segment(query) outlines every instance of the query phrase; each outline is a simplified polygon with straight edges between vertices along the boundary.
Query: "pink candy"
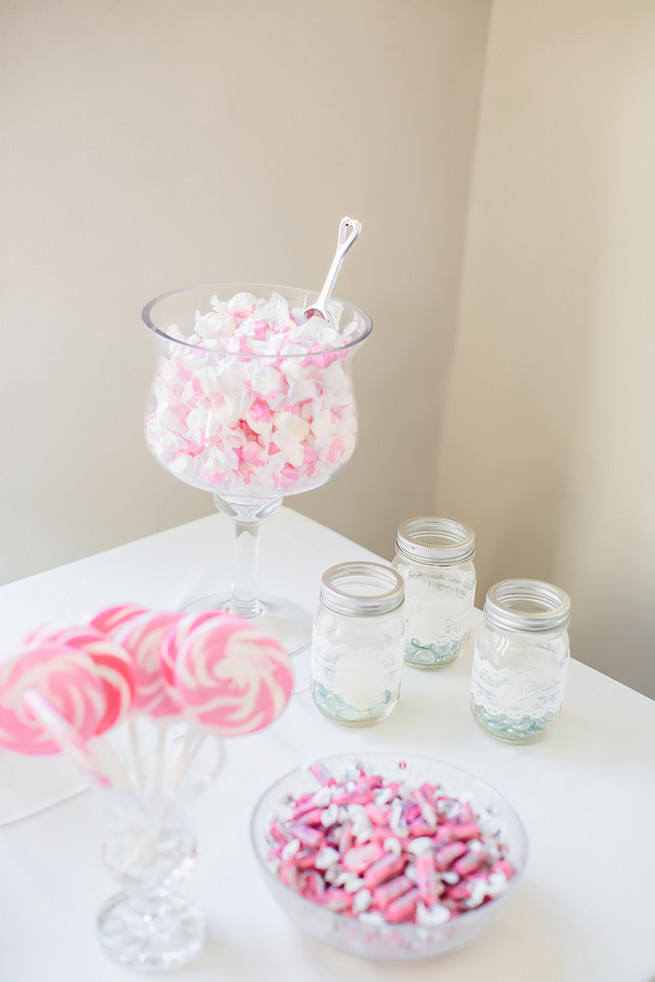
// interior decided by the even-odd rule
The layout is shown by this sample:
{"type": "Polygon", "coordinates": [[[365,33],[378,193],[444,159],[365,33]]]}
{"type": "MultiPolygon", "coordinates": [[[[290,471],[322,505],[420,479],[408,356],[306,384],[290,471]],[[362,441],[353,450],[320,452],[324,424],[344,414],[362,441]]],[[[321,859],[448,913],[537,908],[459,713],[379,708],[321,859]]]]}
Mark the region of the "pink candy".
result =
{"type": "Polygon", "coordinates": [[[265,497],[307,490],[325,482],[348,460],[353,452],[356,434],[356,413],[350,380],[344,367],[348,358],[348,326],[341,332],[316,318],[305,321],[301,311],[290,311],[285,300],[275,293],[269,300],[258,300],[250,294],[239,294],[226,303],[213,299],[211,312],[196,317],[196,332],[180,344],[172,340],[159,361],[153,391],[154,410],[146,417],[146,440],[154,456],[176,476],[199,488],[265,497]]]}
{"type": "Polygon", "coordinates": [[[209,620],[192,630],[181,647],[174,669],[175,691],[201,724],[222,735],[236,735],[253,732],[269,725],[280,715],[292,694],[293,676],[289,657],[280,644],[250,627],[246,621],[227,615],[209,620]]]}
{"type": "Polygon", "coordinates": [[[160,655],[163,640],[170,628],[178,624],[184,615],[180,612],[158,611],[149,611],[126,620],[114,633],[115,641],[124,648],[131,657],[136,677],[136,690],[133,709],[146,713],[154,718],[175,717],[181,715],[181,705],[173,690],[167,685],[161,670],[160,655]]]}
{"type": "Polygon", "coordinates": [[[492,835],[485,834],[470,805],[443,793],[439,787],[426,784],[414,790],[366,773],[360,767],[350,770],[343,782],[336,782],[319,763],[312,768],[323,788],[282,803],[280,816],[271,823],[269,861],[272,870],[289,886],[311,901],[364,921],[439,925],[497,897],[505,888],[516,871],[505,857],[505,846],[492,835]],[[415,827],[421,834],[411,834],[415,827]]]}
{"type": "Polygon", "coordinates": [[[279,716],[291,695],[292,677],[290,658],[277,642],[252,629],[246,620],[216,611],[188,615],[175,611],[153,611],[131,604],[121,604],[98,611],[88,625],[40,628],[28,634],[12,659],[0,666],[0,745],[22,754],[54,754],[64,749],[81,765],[91,770],[95,755],[105,753],[100,743],[87,747],[88,741],[107,732],[131,712],[145,713],[159,721],[162,736],[168,720],[185,718],[198,727],[224,735],[244,734],[263,728],[279,716]]]}
{"type": "Polygon", "coordinates": [[[21,754],[32,755],[56,754],[61,748],[43,724],[34,714],[23,696],[31,690],[41,693],[55,712],[85,740],[94,735],[106,709],[105,698],[102,683],[89,656],[62,643],[46,643],[31,648],[26,648],[0,668],[0,745],[21,754]]]}
{"type": "Polygon", "coordinates": [[[105,698],[105,711],[97,726],[96,735],[101,735],[125,717],[131,708],[134,700],[136,685],[135,674],[131,659],[125,649],[115,644],[100,631],[92,627],[78,626],[56,629],[42,628],[32,633],[25,639],[25,643],[31,645],[54,642],[64,644],[89,656],[95,667],[95,671],[103,686],[105,698]]]}

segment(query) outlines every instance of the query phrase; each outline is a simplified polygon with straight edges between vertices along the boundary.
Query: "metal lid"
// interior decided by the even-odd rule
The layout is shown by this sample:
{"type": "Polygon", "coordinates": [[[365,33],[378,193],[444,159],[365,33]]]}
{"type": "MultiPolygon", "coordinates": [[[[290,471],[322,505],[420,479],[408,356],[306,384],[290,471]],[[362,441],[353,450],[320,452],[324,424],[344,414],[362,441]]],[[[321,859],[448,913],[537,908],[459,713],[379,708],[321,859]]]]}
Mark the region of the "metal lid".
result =
{"type": "Polygon", "coordinates": [[[564,591],[549,583],[527,579],[509,579],[495,584],[488,590],[483,610],[490,623],[502,629],[509,631],[542,632],[565,628],[569,624],[570,614],[570,599],[564,591]]]}
{"type": "Polygon", "coordinates": [[[422,516],[405,521],[398,529],[396,537],[396,548],[403,555],[415,561],[429,565],[451,565],[463,562],[473,557],[475,553],[475,534],[469,527],[450,519],[422,516]]]}
{"type": "Polygon", "coordinates": [[[331,567],[323,573],[320,595],[321,602],[327,607],[339,613],[355,615],[373,615],[389,612],[399,607],[404,602],[404,580],[392,567],[370,562],[346,562],[331,567]]]}

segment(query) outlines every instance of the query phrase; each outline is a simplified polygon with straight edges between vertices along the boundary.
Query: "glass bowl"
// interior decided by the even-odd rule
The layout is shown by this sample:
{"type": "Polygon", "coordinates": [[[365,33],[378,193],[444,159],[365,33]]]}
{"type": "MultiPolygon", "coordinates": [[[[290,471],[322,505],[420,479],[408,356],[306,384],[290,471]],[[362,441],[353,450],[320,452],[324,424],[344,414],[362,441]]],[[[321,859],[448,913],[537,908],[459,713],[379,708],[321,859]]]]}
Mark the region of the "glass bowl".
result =
{"type": "Polygon", "coordinates": [[[489,926],[515,893],[524,874],[528,852],[527,838],[522,824],[514,809],[495,789],[475,775],[450,764],[421,755],[387,751],[368,751],[357,754],[341,754],[310,761],[276,781],[261,797],[255,808],[251,823],[251,835],[255,853],[266,883],[281,906],[296,925],[313,938],[340,951],[369,959],[398,960],[420,959],[442,954],[467,943],[489,926]],[[398,781],[414,789],[427,782],[439,786],[445,794],[469,802],[484,829],[485,837],[496,836],[505,846],[505,856],[516,870],[503,892],[483,905],[469,910],[439,925],[426,926],[408,922],[373,924],[336,911],[306,898],[287,885],[280,879],[268,857],[271,841],[269,832],[272,819],[278,814],[281,804],[306,792],[318,791],[321,786],[310,769],[316,763],[324,767],[340,782],[349,767],[360,765],[368,775],[380,775],[387,781],[398,781]]]}

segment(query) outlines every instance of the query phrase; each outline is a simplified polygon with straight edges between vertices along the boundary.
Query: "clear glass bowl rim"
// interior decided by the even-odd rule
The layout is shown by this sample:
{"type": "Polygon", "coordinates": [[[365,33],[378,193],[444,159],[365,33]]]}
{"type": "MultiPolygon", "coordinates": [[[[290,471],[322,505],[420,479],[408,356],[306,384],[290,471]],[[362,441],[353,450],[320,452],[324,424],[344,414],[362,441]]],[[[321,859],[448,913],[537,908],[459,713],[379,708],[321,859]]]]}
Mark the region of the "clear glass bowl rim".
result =
{"type": "MultiPolygon", "coordinates": [[[[238,353],[212,349],[170,336],[156,324],[153,314],[157,305],[171,297],[197,293],[203,291],[233,290],[235,294],[241,292],[252,292],[258,299],[267,291],[279,291],[282,295],[286,291],[306,295],[306,304],[316,301],[319,292],[300,287],[253,282],[227,281],[202,284],[173,290],[160,294],[149,301],[141,311],[141,317],[146,327],[163,341],[182,345],[205,354],[213,354],[217,357],[231,357],[243,360],[276,360],[280,358],[280,354],[238,353]]],[[[305,352],[283,356],[286,358],[306,358],[311,355],[318,356],[325,354],[346,352],[357,347],[368,338],[372,330],[372,319],[359,307],[338,297],[331,297],[332,300],[350,310],[362,320],[364,327],[362,333],[347,344],[332,348],[327,347],[311,353],[305,352]]]]}

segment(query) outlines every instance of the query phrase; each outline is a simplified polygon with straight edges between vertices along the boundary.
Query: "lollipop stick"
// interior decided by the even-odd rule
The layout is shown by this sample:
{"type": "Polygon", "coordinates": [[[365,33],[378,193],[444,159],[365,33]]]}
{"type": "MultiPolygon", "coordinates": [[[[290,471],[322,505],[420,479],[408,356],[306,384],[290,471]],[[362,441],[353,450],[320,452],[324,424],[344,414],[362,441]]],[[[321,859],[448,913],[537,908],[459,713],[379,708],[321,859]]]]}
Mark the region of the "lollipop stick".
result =
{"type": "Polygon", "coordinates": [[[166,720],[160,719],[157,724],[157,751],[155,777],[155,781],[154,788],[155,792],[161,792],[163,777],[165,762],[165,748],[167,733],[167,724],[166,720]]]}
{"type": "Polygon", "coordinates": [[[115,750],[104,737],[98,737],[90,741],[88,747],[104,771],[112,776],[112,785],[119,790],[126,791],[135,791],[135,784],[123,762],[119,758],[115,750]]]}
{"type": "Polygon", "coordinates": [[[144,778],[138,737],[138,733],[136,717],[131,714],[128,718],[128,727],[130,744],[134,768],[136,791],[144,791],[144,778]]]}
{"type": "Polygon", "coordinates": [[[68,722],[39,690],[29,686],[23,694],[23,701],[42,726],[49,732],[52,738],[69,759],[95,784],[105,787],[113,785],[112,775],[106,771],[87,742],[68,722]]]}
{"type": "Polygon", "coordinates": [[[185,776],[196,754],[206,737],[207,733],[203,730],[190,725],[179,753],[172,776],[170,786],[170,790],[177,790],[185,776]]]}

